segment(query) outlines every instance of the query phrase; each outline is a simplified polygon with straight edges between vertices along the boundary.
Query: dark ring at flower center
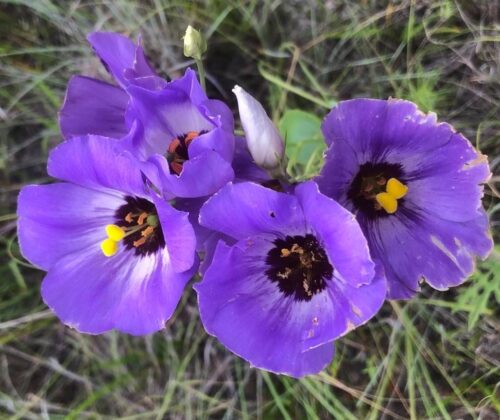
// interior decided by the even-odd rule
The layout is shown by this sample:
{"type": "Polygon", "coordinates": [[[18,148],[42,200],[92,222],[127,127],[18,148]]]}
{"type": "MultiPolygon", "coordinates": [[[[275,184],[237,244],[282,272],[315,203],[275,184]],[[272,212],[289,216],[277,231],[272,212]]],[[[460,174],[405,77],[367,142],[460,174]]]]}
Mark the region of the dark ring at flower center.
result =
{"type": "Polygon", "coordinates": [[[127,233],[123,239],[123,243],[126,249],[134,249],[136,255],[143,256],[152,254],[165,247],[165,242],[162,229],[158,219],[157,211],[155,205],[144,198],[127,196],[125,199],[126,203],[117,209],[115,213],[116,225],[124,229],[127,233]]]}
{"type": "MultiPolygon", "coordinates": [[[[387,181],[392,178],[401,180],[404,176],[401,165],[389,163],[374,163],[368,162],[360,166],[358,173],[354,178],[348,191],[347,196],[352,202],[357,210],[360,211],[370,218],[385,217],[389,216],[388,212],[382,210],[375,198],[378,194],[386,191],[387,181]]],[[[401,198],[401,203],[405,200],[401,198]]]]}
{"type": "Polygon", "coordinates": [[[328,259],[325,251],[321,246],[315,236],[308,234],[304,236],[288,236],[284,239],[276,239],[274,242],[275,247],[269,251],[266,260],[268,267],[266,273],[269,279],[277,284],[281,292],[288,296],[293,296],[295,300],[302,301],[310,301],[314,295],[324,290],[326,286],[326,282],[332,278],[334,270],[328,259]]]}
{"type": "Polygon", "coordinates": [[[170,173],[178,175],[182,172],[184,162],[189,159],[189,155],[188,150],[191,143],[195,138],[207,132],[203,130],[199,132],[195,131],[190,131],[173,139],[168,146],[166,156],[169,166],[170,173]]]}

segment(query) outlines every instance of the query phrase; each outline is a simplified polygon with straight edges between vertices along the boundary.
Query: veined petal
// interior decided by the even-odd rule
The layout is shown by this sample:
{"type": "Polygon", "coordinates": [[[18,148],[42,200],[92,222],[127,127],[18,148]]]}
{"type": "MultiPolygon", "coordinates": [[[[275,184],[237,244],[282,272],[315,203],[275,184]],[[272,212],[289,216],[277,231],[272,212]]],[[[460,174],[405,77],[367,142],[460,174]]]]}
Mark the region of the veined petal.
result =
{"type": "Polygon", "coordinates": [[[78,253],[82,249],[92,247],[98,248],[105,235],[104,228],[107,224],[114,223],[114,214],[116,210],[123,202],[121,197],[91,190],[73,184],[61,183],[47,185],[32,185],[24,187],[19,194],[18,203],[18,233],[21,252],[29,261],[43,269],[47,270],[66,255],[78,253]]]}
{"type": "Polygon", "coordinates": [[[59,121],[62,134],[65,138],[93,134],[115,138],[120,138],[127,134],[128,130],[125,126],[125,114],[129,96],[121,89],[101,81],[83,76],[74,76],[69,81],[64,102],[59,114],[59,121]]]}
{"type": "Polygon", "coordinates": [[[121,149],[119,141],[99,136],[90,135],[83,137],[75,137],[60,144],[51,151],[48,161],[48,171],[50,175],[56,178],[90,188],[108,190],[115,190],[145,197],[147,193],[142,174],[131,154],[121,149]]]}
{"type": "Polygon", "coordinates": [[[134,335],[150,334],[163,328],[166,322],[172,315],[187,283],[195,270],[181,273],[173,273],[167,253],[157,254],[136,258],[131,251],[122,250],[112,258],[107,258],[98,250],[89,248],[76,254],[71,254],[59,260],[49,271],[42,284],[42,295],[45,302],[65,324],[83,333],[98,334],[114,329],[134,335]]]}
{"type": "Polygon", "coordinates": [[[369,223],[365,226],[365,233],[369,243],[373,258],[383,263],[388,282],[388,298],[393,299],[406,299],[411,297],[420,289],[419,282],[423,279],[439,290],[444,290],[463,283],[473,271],[474,265],[474,256],[478,255],[484,258],[490,251],[493,244],[491,237],[487,233],[488,223],[485,213],[476,219],[460,223],[427,217],[422,214],[417,218],[410,214],[387,218],[369,223]]]}
{"type": "MultiPolygon", "coordinates": [[[[220,241],[211,265],[205,273],[203,281],[195,286],[197,291],[201,318],[207,332],[215,336],[233,352],[247,360],[254,366],[277,373],[283,373],[296,377],[318,372],[329,363],[333,355],[333,343],[328,343],[310,351],[304,351],[300,342],[307,338],[308,331],[314,316],[297,308],[291,301],[283,299],[278,289],[263,276],[262,267],[239,247],[229,247],[220,241]]],[[[310,304],[311,311],[318,310],[310,304]]]]}

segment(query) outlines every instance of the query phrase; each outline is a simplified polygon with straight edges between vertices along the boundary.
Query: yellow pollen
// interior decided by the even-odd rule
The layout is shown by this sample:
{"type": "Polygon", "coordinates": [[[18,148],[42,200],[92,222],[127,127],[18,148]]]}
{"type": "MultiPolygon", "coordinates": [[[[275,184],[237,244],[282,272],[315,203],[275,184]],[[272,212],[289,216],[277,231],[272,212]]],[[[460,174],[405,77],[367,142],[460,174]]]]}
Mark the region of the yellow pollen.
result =
{"type": "Polygon", "coordinates": [[[398,203],[396,198],[390,194],[386,192],[378,193],[375,197],[377,202],[387,213],[391,214],[395,213],[398,207],[398,203]]]}
{"type": "Polygon", "coordinates": [[[101,242],[101,249],[103,253],[106,257],[110,257],[116,254],[118,250],[118,243],[112,239],[108,238],[101,242]]]}
{"type": "Polygon", "coordinates": [[[395,178],[390,178],[387,183],[386,188],[387,193],[389,194],[396,199],[400,199],[406,195],[408,191],[408,187],[395,178]]]}
{"type": "Polygon", "coordinates": [[[120,227],[116,225],[110,224],[105,227],[105,229],[107,234],[109,239],[110,239],[117,242],[122,240],[123,239],[125,235],[125,231],[120,227]]]}

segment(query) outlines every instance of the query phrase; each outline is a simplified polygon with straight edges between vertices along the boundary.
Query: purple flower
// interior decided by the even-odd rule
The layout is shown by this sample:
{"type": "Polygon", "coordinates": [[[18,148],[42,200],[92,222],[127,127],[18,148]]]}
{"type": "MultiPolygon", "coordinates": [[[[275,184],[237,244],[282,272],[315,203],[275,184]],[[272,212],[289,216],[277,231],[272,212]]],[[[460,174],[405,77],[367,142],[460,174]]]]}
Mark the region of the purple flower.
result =
{"type": "Polygon", "coordinates": [[[61,130],[65,138],[90,134],[96,134],[117,139],[123,138],[122,147],[127,148],[143,161],[153,162],[160,171],[161,186],[164,194],[171,197],[198,197],[210,195],[235,177],[231,166],[234,150],[233,117],[227,106],[220,101],[208,99],[192,70],[188,69],[182,78],[169,82],[158,77],[147,62],[141,45],[136,45],[126,37],[115,33],[97,32],[88,36],[90,43],[120,87],[114,86],[91,78],[76,76],[70,81],[60,116],[61,130]]]}
{"type": "Polygon", "coordinates": [[[203,280],[195,286],[198,296],[201,319],[208,333],[214,335],[233,352],[260,368],[297,377],[318,372],[331,360],[334,350],[332,341],[365,322],[377,312],[385,297],[386,286],[382,276],[377,275],[361,230],[353,216],[336,202],[321,194],[313,181],[297,186],[295,195],[277,192],[254,183],[229,184],[208,200],[201,210],[200,224],[230,237],[230,243],[219,241],[210,267],[206,270],[203,280]]]}
{"type": "Polygon", "coordinates": [[[135,335],[147,334],[161,329],[173,313],[187,283],[197,269],[196,244],[195,235],[186,213],[176,210],[158,196],[145,180],[129,153],[117,151],[115,142],[95,136],[75,138],[62,143],[51,152],[48,164],[48,174],[66,182],[37,186],[33,184],[22,189],[18,203],[18,231],[20,247],[24,256],[35,265],[48,271],[42,285],[42,298],[64,323],[82,332],[96,334],[115,329],[135,335]]]}
{"type": "Polygon", "coordinates": [[[120,138],[127,134],[129,130],[125,122],[125,115],[129,100],[129,95],[123,90],[132,82],[160,86],[167,84],[154,73],[146,59],[141,45],[136,45],[128,38],[119,34],[108,32],[95,32],[88,35],[88,40],[106,68],[116,80],[120,87],[95,79],[83,76],[73,76],[68,85],[64,102],[60,111],[59,120],[61,132],[65,138],[82,135],[95,134],[115,138],[120,138]]]}
{"type": "Polygon", "coordinates": [[[209,100],[201,88],[193,71],[188,69],[184,77],[169,83],[161,90],[152,90],[136,85],[129,85],[127,91],[130,96],[130,105],[127,112],[127,119],[130,123],[137,122],[139,128],[130,142],[124,144],[142,160],[154,163],[160,172],[161,181],[165,194],[169,193],[177,197],[198,197],[211,195],[235,177],[231,164],[234,152],[233,116],[226,105],[216,100],[209,100]]]}
{"type": "Polygon", "coordinates": [[[419,290],[419,283],[423,278],[434,288],[441,290],[461,284],[474,270],[474,256],[486,257],[492,247],[492,240],[488,233],[488,220],[481,204],[484,183],[490,175],[486,157],[477,152],[468,141],[447,123],[437,123],[435,113],[424,114],[411,102],[391,99],[387,100],[357,99],[340,103],[325,119],[323,130],[328,147],[325,164],[317,181],[322,192],[338,201],[356,215],[368,241],[372,257],[383,264],[388,283],[388,297],[393,299],[410,298],[419,290]]]}

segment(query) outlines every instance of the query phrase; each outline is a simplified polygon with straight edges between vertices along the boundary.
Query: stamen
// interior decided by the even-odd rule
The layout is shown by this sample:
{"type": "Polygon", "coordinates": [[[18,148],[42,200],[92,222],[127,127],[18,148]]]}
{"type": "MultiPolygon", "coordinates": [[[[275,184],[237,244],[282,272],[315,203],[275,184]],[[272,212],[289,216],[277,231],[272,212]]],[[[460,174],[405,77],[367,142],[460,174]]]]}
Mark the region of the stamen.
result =
{"type": "Polygon", "coordinates": [[[167,152],[168,153],[174,154],[176,151],[176,150],[181,144],[180,140],[177,138],[176,138],[172,140],[168,147],[167,152]]]}
{"type": "Polygon", "coordinates": [[[408,191],[408,187],[395,178],[390,178],[387,183],[386,188],[387,193],[388,193],[393,197],[396,199],[400,199],[406,195],[408,191]]]}
{"type": "Polygon", "coordinates": [[[138,247],[145,244],[147,238],[145,237],[141,237],[140,239],[133,242],[133,246],[137,248],[138,247]]]}
{"type": "Polygon", "coordinates": [[[110,224],[105,227],[105,229],[109,239],[114,240],[112,241],[118,242],[122,240],[125,236],[125,234],[124,230],[120,227],[116,225],[110,224]]]}
{"type": "Polygon", "coordinates": [[[287,257],[291,254],[290,250],[286,248],[282,248],[281,251],[281,255],[279,255],[283,258],[287,257]]]}
{"type": "Polygon", "coordinates": [[[141,237],[142,235],[145,239],[146,238],[154,232],[154,228],[150,226],[146,227],[141,233],[141,237]]]}
{"type": "MultiPolygon", "coordinates": [[[[115,225],[123,231],[122,235],[118,236],[113,236],[116,228],[107,228],[108,238],[118,243],[118,247],[122,247],[126,250],[132,250],[136,256],[142,256],[149,255],[156,252],[165,246],[165,243],[159,218],[154,204],[148,200],[137,197],[125,197],[126,203],[119,208],[115,214],[116,221],[115,225]]],[[[117,231],[116,235],[120,234],[117,231]]]]}
{"type": "Polygon", "coordinates": [[[138,225],[143,225],[145,220],[148,216],[148,213],[144,212],[142,212],[139,216],[137,222],[138,225]]]}
{"type": "Polygon", "coordinates": [[[190,146],[188,145],[201,133],[199,133],[195,131],[189,131],[186,135],[185,140],[186,146],[190,146]]]}
{"type": "Polygon", "coordinates": [[[181,174],[183,168],[183,164],[176,161],[172,161],[170,164],[171,167],[175,174],[180,175],[180,172],[181,174]]]}
{"type": "Polygon", "coordinates": [[[101,249],[103,253],[106,257],[110,257],[116,254],[118,250],[118,243],[112,239],[108,238],[101,242],[101,249]]]}
{"type": "Polygon", "coordinates": [[[387,213],[392,214],[396,212],[398,207],[398,204],[397,199],[390,194],[386,192],[382,192],[382,193],[377,194],[375,198],[378,203],[387,213]]]}

